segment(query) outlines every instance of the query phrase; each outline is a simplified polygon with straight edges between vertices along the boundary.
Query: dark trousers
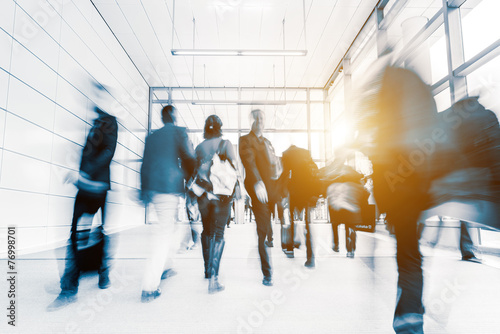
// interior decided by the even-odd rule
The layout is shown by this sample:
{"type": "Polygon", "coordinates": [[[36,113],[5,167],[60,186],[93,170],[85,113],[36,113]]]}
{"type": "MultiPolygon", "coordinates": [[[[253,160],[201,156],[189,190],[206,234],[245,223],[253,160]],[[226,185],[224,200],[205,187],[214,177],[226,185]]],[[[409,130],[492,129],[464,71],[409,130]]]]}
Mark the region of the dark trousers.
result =
{"type": "MultiPolygon", "coordinates": [[[[104,226],[105,220],[105,206],[107,193],[97,195],[80,190],[77,195],[75,200],[70,239],[70,245],[68,246],[66,258],[65,270],[60,282],[61,290],[61,294],[76,294],[78,290],[79,279],[81,268],[81,261],[78,251],[78,246],[77,241],[78,237],[77,233],[78,221],[85,214],[89,214],[94,215],[100,208],[102,215],[102,223],[104,226]]],[[[108,265],[106,247],[108,242],[106,236],[103,234],[103,250],[102,261],[100,266],[99,273],[105,273],[108,269],[108,265]]]]}
{"type": "Polygon", "coordinates": [[[337,247],[339,244],[339,239],[338,226],[344,222],[345,227],[346,243],[346,248],[348,252],[355,251],[356,245],[356,232],[355,227],[361,220],[361,216],[360,212],[355,213],[344,209],[336,210],[329,208],[330,220],[332,225],[333,233],[333,242],[337,247]]]}
{"type": "MultiPolygon", "coordinates": [[[[209,200],[205,193],[202,196],[198,198],[198,206],[201,216],[203,228],[201,235],[202,252],[204,261],[205,273],[205,277],[209,278],[211,274],[211,258],[210,253],[211,247],[213,248],[216,242],[223,243],[225,227],[230,214],[232,198],[225,196],[221,196],[219,200],[209,200]]],[[[217,266],[216,273],[217,275],[219,266],[217,266]]]]}
{"type": "Polygon", "coordinates": [[[221,198],[220,200],[209,200],[205,194],[198,198],[198,205],[202,220],[203,227],[202,236],[213,238],[217,241],[223,240],[224,236],[225,227],[230,214],[232,199],[228,197],[221,198]]]}
{"type": "Polygon", "coordinates": [[[467,258],[474,257],[474,245],[468,230],[467,223],[464,221],[460,221],[460,230],[461,230],[459,243],[462,256],[462,258],[467,258]]]}
{"type": "MultiPolygon", "coordinates": [[[[272,215],[276,215],[275,214],[277,208],[277,212],[278,218],[280,220],[280,224],[283,225],[285,224],[284,213],[284,208],[281,199],[280,199],[275,202],[271,203],[270,204],[269,208],[272,215]]],[[[268,241],[273,241],[273,235],[272,220],[270,226],[267,236],[268,241]]]]}
{"type": "MultiPolygon", "coordinates": [[[[312,237],[310,225],[311,221],[311,207],[303,203],[299,203],[295,201],[291,195],[290,197],[290,211],[291,233],[291,240],[294,240],[295,236],[295,221],[294,223],[295,214],[294,214],[297,210],[297,215],[300,216],[301,211],[305,210],[305,224],[306,232],[305,237],[306,241],[306,245],[307,251],[306,249],[307,260],[311,259],[314,255],[312,241],[312,237]]],[[[292,242],[287,251],[293,251],[294,247],[294,242],[292,242]]]]}
{"type": "Polygon", "coordinates": [[[255,216],[257,230],[258,240],[258,249],[261,262],[261,267],[264,277],[272,277],[272,272],[268,250],[265,244],[265,240],[269,233],[269,231],[272,227],[271,222],[271,212],[268,203],[261,203],[256,196],[255,192],[251,186],[247,186],[246,189],[250,196],[252,201],[252,210],[255,216]]]}
{"type": "MultiPolygon", "coordinates": [[[[462,258],[468,258],[475,257],[474,250],[474,245],[468,230],[467,222],[463,221],[460,221],[460,228],[459,247],[461,252],[462,258]]],[[[437,245],[441,235],[443,227],[444,222],[443,221],[443,217],[439,215],[439,220],[438,227],[436,235],[434,239],[431,243],[433,246],[437,245]]],[[[425,226],[425,222],[419,224],[419,235],[421,238],[425,226]]]]}
{"type": "MultiPolygon", "coordinates": [[[[424,309],[422,302],[423,284],[422,257],[419,248],[419,237],[417,229],[417,220],[421,211],[410,207],[404,207],[387,213],[387,219],[395,226],[395,234],[397,242],[397,261],[399,277],[398,278],[398,290],[397,301],[394,318],[395,322],[399,319],[403,319],[405,315],[412,314],[423,315],[424,309]]],[[[421,324],[415,324],[415,332],[420,332],[421,324]]]]}

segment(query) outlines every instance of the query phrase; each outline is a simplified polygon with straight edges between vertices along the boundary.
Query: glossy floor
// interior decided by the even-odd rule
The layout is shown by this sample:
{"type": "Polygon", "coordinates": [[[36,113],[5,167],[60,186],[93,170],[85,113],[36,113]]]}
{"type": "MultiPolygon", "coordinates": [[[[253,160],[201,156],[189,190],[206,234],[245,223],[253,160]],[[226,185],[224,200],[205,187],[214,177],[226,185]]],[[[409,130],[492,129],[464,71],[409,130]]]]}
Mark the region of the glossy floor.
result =
{"type": "MultiPolygon", "coordinates": [[[[345,247],[341,242],[339,254],[331,251],[331,228],[325,224],[314,225],[316,269],[304,269],[305,249],[297,250],[294,259],[287,259],[281,251],[279,243],[279,225],[275,225],[275,247],[271,249],[275,283],[273,287],[263,286],[256,244],[255,224],[243,224],[226,229],[226,247],[221,267],[220,279],[227,286],[225,291],[212,295],[207,294],[208,281],[203,278],[203,266],[200,248],[176,255],[177,275],[162,282],[163,295],[146,305],[140,302],[142,275],[148,250],[148,226],[122,232],[114,236],[115,256],[111,279],[112,287],[105,291],[97,288],[97,274],[81,277],[77,302],[56,312],[46,313],[46,307],[56,297],[64,253],[62,249],[24,256],[18,262],[17,328],[8,327],[5,316],[0,325],[0,333],[391,333],[397,281],[394,239],[382,228],[374,234],[359,233],[357,251],[354,259],[346,258],[345,247]]],[[[500,326],[500,267],[498,258],[483,256],[483,265],[460,261],[460,251],[423,247],[425,277],[425,333],[498,333],[500,326]]],[[[179,226],[179,234],[187,231],[186,226],[179,226]]],[[[2,280],[2,291],[6,291],[6,282],[2,280]]],[[[2,299],[7,306],[6,294],[2,293],[2,299]]],[[[0,263],[6,269],[6,264],[3,259],[0,263]]]]}

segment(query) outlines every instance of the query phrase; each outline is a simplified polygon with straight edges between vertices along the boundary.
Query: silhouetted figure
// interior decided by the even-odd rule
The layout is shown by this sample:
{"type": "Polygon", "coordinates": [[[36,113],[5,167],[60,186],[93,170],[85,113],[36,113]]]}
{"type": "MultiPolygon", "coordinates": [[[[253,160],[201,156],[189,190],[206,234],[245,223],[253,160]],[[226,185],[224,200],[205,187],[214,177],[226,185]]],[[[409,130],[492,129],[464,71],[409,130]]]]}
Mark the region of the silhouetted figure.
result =
{"type": "MultiPolygon", "coordinates": [[[[314,162],[308,150],[291,145],[282,155],[283,171],[282,177],[287,181],[286,183],[289,195],[290,221],[292,225],[290,229],[291,236],[291,240],[294,240],[294,226],[295,222],[293,212],[300,212],[305,210],[306,241],[307,253],[307,259],[305,266],[310,268],[315,267],[315,264],[310,223],[311,225],[311,208],[315,207],[320,191],[318,176],[318,167],[314,162]]],[[[294,243],[290,242],[286,251],[287,256],[294,257],[294,243]]]]}
{"type": "Polygon", "coordinates": [[[67,251],[67,257],[64,274],[61,278],[61,292],[54,302],[48,306],[48,311],[53,311],[63,307],[75,301],[78,289],[80,272],[89,261],[98,268],[99,276],[98,288],[105,289],[110,285],[109,276],[109,263],[107,259],[107,238],[102,232],[102,226],[100,228],[100,235],[101,241],[94,247],[95,251],[93,259],[84,258],[92,254],[86,255],[79,250],[78,243],[88,243],[92,217],[101,208],[102,224],[104,226],[105,220],[107,192],[110,188],[110,165],[116,148],[118,128],[116,118],[96,107],[94,108],[98,116],[89,132],[82,154],[79,177],[77,183],[78,191],[75,201],[71,228],[70,245],[67,251]],[[90,223],[87,230],[79,231],[79,220],[85,215],[89,215],[90,223]]]}
{"type": "Polygon", "coordinates": [[[361,210],[364,202],[367,203],[369,194],[364,188],[361,183],[362,175],[349,166],[345,165],[340,165],[337,169],[338,177],[328,187],[327,192],[330,216],[333,232],[333,250],[339,253],[339,241],[338,226],[343,223],[345,227],[347,257],[354,257],[356,246],[356,225],[362,223],[362,217],[361,210]]]}
{"type": "Polygon", "coordinates": [[[185,195],[186,209],[187,217],[189,226],[186,232],[185,238],[181,242],[178,253],[184,253],[189,250],[197,249],[201,241],[199,240],[201,239],[200,234],[196,228],[196,224],[201,221],[201,216],[198,207],[197,200],[197,196],[191,191],[187,190],[185,195]],[[192,243],[191,247],[190,245],[191,241],[192,243]]]}
{"type": "Polygon", "coordinates": [[[175,125],[177,110],[169,104],[162,109],[162,119],[164,126],[150,134],[146,140],[141,171],[141,196],[144,202],[153,204],[157,213],[158,222],[151,227],[152,247],[152,253],[147,262],[143,280],[141,302],[149,302],[161,295],[160,280],[176,274],[172,267],[172,262],[176,244],[175,239],[175,226],[178,216],[178,210],[179,202],[185,191],[184,181],[190,178],[194,170],[195,164],[195,158],[192,144],[187,135],[186,129],[175,125]]]}
{"type": "Polygon", "coordinates": [[[377,72],[366,84],[361,94],[361,103],[356,109],[360,136],[368,140],[363,150],[373,164],[373,193],[380,211],[387,214],[387,220],[393,225],[397,241],[398,291],[393,326],[397,333],[423,333],[423,318],[424,308],[422,302],[423,281],[422,266],[422,259],[419,249],[417,222],[421,212],[429,205],[429,190],[431,178],[431,157],[422,151],[423,142],[432,139],[437,122],[437,113],[435,101],[429,88],[416,74],[409,70],[384,65],[387,56],[378,60],[371,68],[377,72]]]}

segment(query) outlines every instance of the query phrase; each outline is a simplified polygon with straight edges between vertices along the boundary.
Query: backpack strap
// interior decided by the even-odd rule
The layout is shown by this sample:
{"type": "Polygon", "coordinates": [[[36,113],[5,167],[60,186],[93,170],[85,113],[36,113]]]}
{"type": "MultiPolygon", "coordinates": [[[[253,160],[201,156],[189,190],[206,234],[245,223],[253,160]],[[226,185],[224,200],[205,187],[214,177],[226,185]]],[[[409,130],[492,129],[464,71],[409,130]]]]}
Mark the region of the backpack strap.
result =
{"type": "Polygon", "coordinates": [[[227,155],[226,143],[230,141],[222,139],[221,140],[216,151],[216,155],[217,153],[222,161],[227,160],[230,164],[235,170],[237,169],[236,167],[227,155]]]}

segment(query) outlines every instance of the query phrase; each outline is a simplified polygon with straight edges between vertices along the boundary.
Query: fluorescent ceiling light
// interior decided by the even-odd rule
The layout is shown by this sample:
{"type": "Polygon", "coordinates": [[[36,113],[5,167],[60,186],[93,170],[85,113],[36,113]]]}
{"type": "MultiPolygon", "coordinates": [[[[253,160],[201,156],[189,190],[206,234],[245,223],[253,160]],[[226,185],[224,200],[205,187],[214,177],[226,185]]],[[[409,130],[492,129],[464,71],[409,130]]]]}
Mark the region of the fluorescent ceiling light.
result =
{"type": "Polygon", "coordinates": [[[172,49],[171,51],[172,55],[177,56],[307,56],[307,50],[229,50],[207,49],[172,49]]]}
{"type": "Polygon", "coordinates": [[[192,102],[192,105],[238,105],[238,103],[237,102],[223,101],[199,101],[197,102],[192,102]]]}
{"type": "Polygon", "coordinates": [[[271,100],[267,101],[226,101],[222,100],[218,101],[214,100],[200,100],[198,101],[191,101],[192,105],[285,105],[288,103],[285,101],[275,101],[271,100]]]}

